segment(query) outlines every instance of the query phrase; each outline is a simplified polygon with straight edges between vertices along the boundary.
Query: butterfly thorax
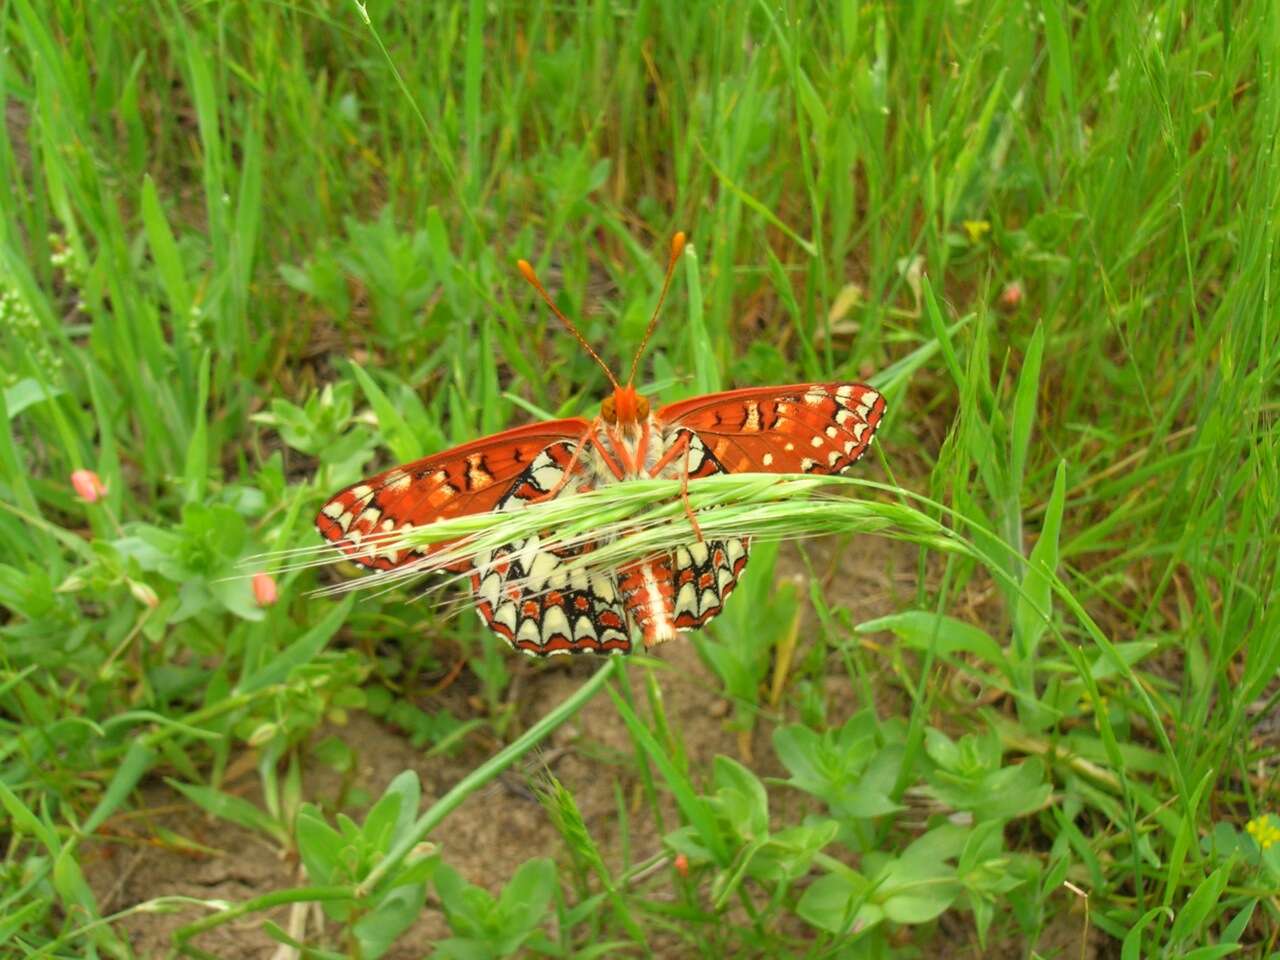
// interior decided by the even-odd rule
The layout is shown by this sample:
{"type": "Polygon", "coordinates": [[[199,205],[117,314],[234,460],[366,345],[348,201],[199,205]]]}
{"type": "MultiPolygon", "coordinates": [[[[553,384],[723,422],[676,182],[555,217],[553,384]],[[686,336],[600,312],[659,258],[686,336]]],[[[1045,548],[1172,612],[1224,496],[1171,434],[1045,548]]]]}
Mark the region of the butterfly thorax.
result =
{"type": "Polygon", "coordinates": [[[652,414],[639,423],[612,423],[597,419],[588,438],[591,460],[596,482],[601,485],[626,480],[651,477],[668,449],[668,441],[661,424],[652,414]]]}

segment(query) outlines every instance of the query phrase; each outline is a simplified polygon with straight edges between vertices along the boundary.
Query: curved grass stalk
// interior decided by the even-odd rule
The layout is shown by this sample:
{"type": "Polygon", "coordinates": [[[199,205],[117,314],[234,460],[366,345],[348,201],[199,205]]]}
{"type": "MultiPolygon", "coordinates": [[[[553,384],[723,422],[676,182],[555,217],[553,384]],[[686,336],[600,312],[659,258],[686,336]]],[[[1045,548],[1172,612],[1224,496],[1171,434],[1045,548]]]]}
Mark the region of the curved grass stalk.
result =
{"type": "Polygon", "coordinates": [[[356,888],[356,897],[365,897],[384,876],[395,869],[431,831],[471,795],[536,746],[543,739],[591,700],[617,669],[618,659],[610,658],[582,686],[510,744],[468,774],[418,818],[406,835],[392,847],[385,857],[356,888]]]}

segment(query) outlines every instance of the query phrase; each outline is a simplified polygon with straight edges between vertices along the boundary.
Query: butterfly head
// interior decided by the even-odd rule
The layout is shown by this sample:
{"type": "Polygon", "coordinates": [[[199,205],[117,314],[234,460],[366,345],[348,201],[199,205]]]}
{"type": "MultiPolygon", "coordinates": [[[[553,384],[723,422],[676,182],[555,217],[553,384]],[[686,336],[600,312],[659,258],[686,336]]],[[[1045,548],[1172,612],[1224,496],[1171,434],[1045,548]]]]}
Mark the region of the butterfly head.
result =
{"type": "Polygon", "coordinates": [[[647,398],[639,394],[632,385],[618,386],[611,395],[605,397],[601,405],[601,417],[608,426],[618,426],[624,429],[637,426],[648,419],[650,408],[647,398]]]}

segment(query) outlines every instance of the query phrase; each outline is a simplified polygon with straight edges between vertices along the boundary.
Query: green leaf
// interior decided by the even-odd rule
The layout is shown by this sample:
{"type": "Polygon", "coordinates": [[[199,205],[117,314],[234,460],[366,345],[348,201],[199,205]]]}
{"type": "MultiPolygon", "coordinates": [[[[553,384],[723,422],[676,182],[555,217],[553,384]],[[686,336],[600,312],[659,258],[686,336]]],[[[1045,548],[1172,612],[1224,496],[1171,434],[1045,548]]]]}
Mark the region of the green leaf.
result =
{"type": "Polygon", "coordinates": [[[421,787],[416,771],[410,769],[401,772],[388,785],[382,796],[367,815],[363,830],[366,841],[375,851],[384,852],[410,829],[416,817],[421,797],[421,787]]]}
{"type": "Polygon", "coordinates": [[[202,809],[214,816],[264,834],[283,845],[287,840],[284,831],[280,825],[257,806],[242,798],[202,785],[191,785],[166,777],[166,782],[202,809]]]}
{"type": "Polygon", "coordinates": [[[284,682],[294,668],[311,662],[345,621],[355,601],[355,594],[348,594],[342,602],[332,607],[322,620],[251,675],[243,678],[237,686],[237,692],[242,694],[251,693],[273,684],[284,682]]]}
{"type": "Polygon", "coordinates": [[[864,635],[888,630],[913,649],[925,651],[932,649],[943,655],[969,654],[977,657],[1008,676],[1011,668],[1003,648],[988,634],[979,627],[946,615],[920,610],[894,614],[861,623],[854,628],[857,633],[864,635]]]}
{"type": "Polygon", "coordinates": [[[538,925],[545,916],[553,894],[557,888],[556,868],[553,862],[546,858],[534,858],[522,864],[499,895],[498,908],[508,930],[521,932],[522,937],[538,925]]]}
{"type": "Polygon", "coordinates": [[[1142,933],[1156,918],[1162,915],[1172,918],[1173,912],[1166,907],[1158,906],[1150,909],[1132,926],[1122,942],[1121,955],[1121,960],[1141,960],[1142,956],[1142,933]]]}
{"type": "Polygon", "coordinates": [[[166,217],[153,180],[149,174],[144,174],[141,201],[141,214],[148,245],[176,325],[185,323],[192,307],[193,300],[178,247],[166,217]]]}
{"type": "Polygon", "coordinates": [[[91,834],[113,813],[123,804],[138,782],[151,768],[157,756],[145,737],[131,742],[111,781],[97,805],[81,827],[82,833],[91,834]]]}
{"type": "Polygon", "coordinates": [[[1044,333],[1042,324],[1037,324],[1025,355],[1016,390],[1010,431],[1011,439],[1010,457],[1011,461],[1010,476],[1015,491],[1020,491],[1023,485],[1027,453],[1032,429],[1035,420],[1039,380],[1044,344],[1044,333]]]}
{"type": "Polygon", "coordinates": [[[189,504],[204,501],[208,475],[208,436],[207,413],[210,384],[211,352],[207,350],[202,355],[199,368],[197,392],[193,413],[194,419],[186,450],[183,487],[185,500],[189,504]]]}
{"type": "Polygon", "coordinates": [[[351,360],[349,367],[377,417],[381,436],[399,462],[405,463],[420,458],[424,452],[421,440],[409,426],[395,405],[391,403],[385,393],[362,367],[351,360]]]}
{"type": "Polygon", "coordinates": [[[878,906],[864,903],[869,887],[864,879],[852,871],[840,871],[820,877],[805,890],[796,907],[796,914],[813,926],[837,936],[844,936],[852,930],[856,920],[860,934],[883,920],[883,912],[878,906]]]}
{"type": "Polygon", "coordinates": [[[362,916],[351,929],[360,946],[359,957],[371,959],[379,957],[392,947],[404,932],[421,916],[426,899],[427,887],[425,881],[396,885],[380,898],[374,909],[362,916]]]}
{"type": "Polygon", "coordinates": [[[308,870],[309,878],[315,883],[325,885],[344,882],[351,878],[340,875],[336,870],[341,861],[340,851],[349,844],[345,838],[325,822],[323,814],[319,807],[311,803],[305,803],[300,808],[295,820],[295,830],[298,840],[298,846],[308,870]]]}
{"type": "Polygon", "coordinates": [[[898,923],[920,924],[930,921],[948,909],[962,890],[954,868],[947,861],[961,854],[968,831],[947,823],[928,832],[909,845],[900,857],[890,860],[875,877],[873,898],[883,909],[886,917],[898,923]]]}
{"type": "Polygon", "coordinates": [[[19,380],[3,390],[3,405],[0,410],[4,410],[6,420],[11,420],[33,405],[62,395],[66,392],[61,388],[43,384],[32,378],[28,377],[19,380]]]}
{"type": "Polygon", "coordinates": [[[1065,496],[1066,464],[1063,460],[1058,467],[1040,535],[1031,553],[1016,606],[1014,622],[1020,665],[1032,662],[1039,641],[1048,627],[1046,618],[1052,607],[1052,584],[1058,565],[1058,551],[1065,496]]]}
{"type": "Polygon", "coordinates": [[[768,801],[764,786],[752,772],[736,761],[723,755],[717,755],[713,762],[713,780],[718,788],[716,796],[721,813],[739,836],[749,840],[763,839],[768,836],[769,819],[768,814],[768,801]]]}
{"type": "Polygon", "coordinates": [[[1198,940],[1211,912],[1218,904],[1226,887],[1235,864],[1229,861],[1201,881],[1177,915],[1170,931],[1169,940],[1171,944],[1181,944],[1198,940]]]}

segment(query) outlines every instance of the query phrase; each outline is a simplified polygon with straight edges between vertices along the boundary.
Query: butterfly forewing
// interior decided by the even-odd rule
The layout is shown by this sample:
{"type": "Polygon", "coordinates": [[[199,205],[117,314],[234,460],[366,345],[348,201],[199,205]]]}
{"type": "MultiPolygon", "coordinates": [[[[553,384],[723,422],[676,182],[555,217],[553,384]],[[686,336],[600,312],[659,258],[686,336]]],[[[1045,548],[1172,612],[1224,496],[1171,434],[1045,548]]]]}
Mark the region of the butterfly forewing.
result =
{"type": "MultiPolygon", "coordinates": [[[[438,520],[491,511],[543,450],[557,441],[581,439],[590,425],[585,420],[576,418],[532,424],[507,431],[383,472],[340,491],[322,507],[315,520],[318,531],[354,561],[372,569],[388,571],[423,558],[429,550],[405,549],[399,544],[407,530],[438,520]]],[[[443,543],[429,549],[441,549],[443,543]]]]}
{"type": "Polygon", "coordinates": [[[866,451],[886,409],[883,396],[865,384],[836,382],[742,389],[692,398],[663,407],[656,416],[665,424],[688,429],[697,434],[727,472],[778,472],[837,473],[854,464],[866,451]]]}

